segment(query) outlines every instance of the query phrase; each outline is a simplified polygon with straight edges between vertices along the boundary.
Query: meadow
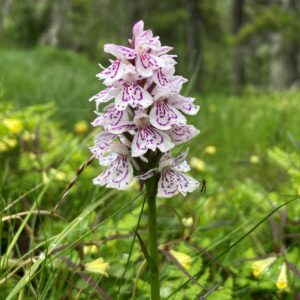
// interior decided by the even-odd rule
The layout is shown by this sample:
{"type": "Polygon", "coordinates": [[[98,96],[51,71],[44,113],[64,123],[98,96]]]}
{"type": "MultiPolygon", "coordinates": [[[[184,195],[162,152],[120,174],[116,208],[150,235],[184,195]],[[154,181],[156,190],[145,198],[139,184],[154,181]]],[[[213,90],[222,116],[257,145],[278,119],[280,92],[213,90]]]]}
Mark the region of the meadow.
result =
{"type": "MultiPolygon", "coordinates": [[[[27,50],[0,49],[0,89],[1,93],[0,112],[0,154],[1,222],[0,299],[132,299],[149,299],[149,277],[140,239],[147,243],[147,222],[144,192],[139,190],[138,183],[131,185],[129,190],[122,192],[94,186],[91,180],[102,171],[96,160],[85,167],[74,185],[62,199],[68,185],[81,165],[91,157],[90,148],[95,132],[90,125],[94,106],[87,100],[102,88],[95,76],[99,67],[80,54],[44,47],[27,50]]],[[[299,248],[300,184],[300,147],[299,104],[300,90],[292,89],[281,92],[250,89],[241,97],[228,96],[217,91],[204,94],[190,92],[201,107],[199,115],[188,120],[202,131],[188,146],[190,150],[189,161],[192,167],[191,175],[205,184],[193,194],[158,200],[158,229],[161,259],[161,299],[195,299],[205,295],[209,299],[297,299],[300,294],[300,252],[299,248]],[[284,261],[287,267],[284,287],[277,283],[284,261]],[[265,258],[275,258],[266,268],[265,258]]],[[[191,90],[187,86],[183,92],[191,90]]]]}

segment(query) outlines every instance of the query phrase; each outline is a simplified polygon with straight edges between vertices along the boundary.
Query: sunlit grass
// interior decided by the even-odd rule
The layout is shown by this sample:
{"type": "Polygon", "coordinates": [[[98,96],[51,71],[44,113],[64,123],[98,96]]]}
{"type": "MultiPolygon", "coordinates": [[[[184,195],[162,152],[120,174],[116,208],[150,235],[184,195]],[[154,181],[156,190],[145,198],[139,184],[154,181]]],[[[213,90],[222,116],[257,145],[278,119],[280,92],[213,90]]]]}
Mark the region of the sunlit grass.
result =
{"type": "MultiPolygon", "coordinates": [[[[141,246],[133,231],[137,229],[142,240],[146,237],[146,214],[141,212],[143,201],[138,184],[131,186],[129,191],[117,193],[103,188],[94,188],[92,178],[102,171],[96,161],[86,168],[70,191],[52,215],[54,209],[80,165],[90,157],[91,129],[86,127],[91,113],[87,99],[101,88],[91,75],[97,72],[98,67],[79,55],[52,49],[2,50],[0,66],[3,103],[10,103],[12,107],[1,106],[1,118],[15,121],[0,126],[0,142],[8,138],[16,140],[16,145],[0,153],[0,186],[1,190],[0,239],[1,250],[0,285],[0,299],[88,299],[104,292],[114,300],[119,293],[119,299],[146,299],[149,288],[147,268],[141,246]],[[83,265],[100,257],[109,264],[108,278],[86,272],[83,265]],[[21,108],[29,105],[54,101],[56,106],[21,108]],[[97,287],[86,280],[90,275],[97,287]],[[92,245],[94,251],[83,250],[92,245]],[[29,74],[24,80],[24,72],[29,74]]],[[[219,290],[211,294],[209,299],[228,299],[236,297],[250,300],[267,292],[275,297],[281,295],[293,298],[293,290],[299,289],[298,276],[287,267],[289,291],[277,291],[276,282],[284,258],[297,266],[300,257],[298,223],[300,207],[297,195],[300,186],[299,141],[299,90],[265,94],[254,92],[238,98],[212,95],[204,97],[199,94],[194,95],[201,106],[200,114],[190,120],[203,131],[190,145],[193,177],[206,180],[206,192],[200,190],[189,196],[158,201],[158,223],[159,243],[166,252],[161,252],[161,281],[163,298],[178,299],[194,299],[196,295],[203,295],[219,286],[219,290]],[[251,268],[253,261],[271,254],[278,257],[271,270],[259,278],[253,278],[251,268]],[[193,260],[186,275],[168,255],[171,250],[183,253],[193,260]],[[191,278],[198,275],[202,290],[191,278]],[[189,283],[176,292],[188,279],[189,283]]]]}

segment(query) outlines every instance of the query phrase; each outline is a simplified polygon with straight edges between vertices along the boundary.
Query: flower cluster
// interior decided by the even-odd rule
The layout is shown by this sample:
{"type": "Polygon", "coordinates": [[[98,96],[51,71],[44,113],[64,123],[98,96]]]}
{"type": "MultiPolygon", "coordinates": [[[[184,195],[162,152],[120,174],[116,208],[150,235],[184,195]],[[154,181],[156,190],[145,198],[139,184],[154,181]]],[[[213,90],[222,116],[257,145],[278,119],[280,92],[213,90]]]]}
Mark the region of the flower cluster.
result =
{"type": "Polygon", "coordinates": [[[103,166],[108,168],[94,180],[94,184],[122,190],[127,188],[137,174],[139,179],[144,180],[160,172],[160,178],[158,188],[158,197],[170,197],[180,193],[185,194],[194,190],[198,186],[198,182],[183,173],[190,170],[185,160],[187,152],[176,158],[172,157],[169,151],[176,145],[184,143],[200,133],[193,125],[188,125],[184,114],[196,115],[200,107],[194,104],[193,98],[183,96],[179,94],[182,86],[187,80],[181,76],[175,75],[175,55],[168,54],[172,48],[167,46],[161,46],[160,40],[149,30],[144,30],[144,23],[140,21],[133,26],[133,37],[129,40],[130,46],[128,47],[111,44],[104,45],[104,51],[112,55],[116,58],[110,61],[110,65],[97,75],[106,87],[90,99],[96,101],[97,117],[91,124],[96,127],[101,126],[104,130],[96,137],[94,146],[90,148],[93,154],[103,166]],[[159,165],[153,169],[149,170],[150,161],[153,168],[153,162],[159,160],[159,165]],[[112,101],[103,108],[103,112],[98,111],[100,105],[112,101]]]}
{"type": "MultiPolygon", "coordinates": [[[[264,259],[258,260],[253,262],[252,267],[253,276],[258,277],[269,269],[271,265],[275,262],[277,258],[275,256],[271,256],[269,257],[264,259]]],[[[280,272],[276,282],[276,285],[278,289],[283,290],[287,288],[288,286],[287,273],[286,262],[283,262],[280,268],[280,272]]]]}

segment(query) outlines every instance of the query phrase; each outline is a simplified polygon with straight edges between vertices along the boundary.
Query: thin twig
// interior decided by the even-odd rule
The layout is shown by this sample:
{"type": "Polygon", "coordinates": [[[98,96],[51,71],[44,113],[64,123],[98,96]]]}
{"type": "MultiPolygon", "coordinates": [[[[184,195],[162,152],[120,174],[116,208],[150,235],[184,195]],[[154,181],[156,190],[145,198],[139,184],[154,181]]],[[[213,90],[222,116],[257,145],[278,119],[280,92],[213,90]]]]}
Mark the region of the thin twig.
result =
{"type": "Polygon", "coordinates": [[[77,169],[76,175],[71,181],[68,185],[67,188],[58,202],[51,212],[51,215],[55,213],[55,212],[62,203],[78,179],[81,174],[85,169],[87,167],[93,163],[91,162],[93,162],[95,158],[93,154],[88,160],[81,164],[81,165],[78,170],[77,169]]]}

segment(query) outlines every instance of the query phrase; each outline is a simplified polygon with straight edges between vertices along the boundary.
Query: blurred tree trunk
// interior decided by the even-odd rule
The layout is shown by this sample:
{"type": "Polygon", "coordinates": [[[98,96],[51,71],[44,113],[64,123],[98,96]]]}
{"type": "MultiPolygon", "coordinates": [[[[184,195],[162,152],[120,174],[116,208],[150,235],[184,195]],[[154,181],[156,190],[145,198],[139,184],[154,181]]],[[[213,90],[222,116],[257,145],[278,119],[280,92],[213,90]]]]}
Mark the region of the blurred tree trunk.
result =
{"type": "Polygon", "coordinates": [[[53,47],[57,47],[58,46],[60,42],[59,40],[59,36],[68,21],[69,14],[71,6],[69,0],[58,0],[56,1],[50,1],[51,9],[51,18],[49,26],[45,33],[46,34],[43,34],[40,40],[41,43],[49,45],[53,47]]]}
{"type": "Polygon", "coordinates": [[[281,35],[280,33],[272,33],[270,37],[271,53],[270,51],[271,56],[270,65],[269,84],[271,89],[282,89],[286,87],[287,85],[288,80],[287,67],[286,54],[284,50],[284,47],[281,35]]]}
{"type": "MultiPolygon", "coordinates": [[[[201,50],[202,52],[200,38],[201,15],[201,11],[200,7],[202,0],[187,0],[187,8],[189,16],[187,27],[187,38],[186,55],[188,63],[188,70],[190,73],[194,72],[198,72],[200,60],[201,50]]],[[[195,77],[199,74],[194,74],[195,77]]]]}
{"type": "MultiPolygon", "coordinates": [[[[239,45],[234,45],[232,51],[232,92],[235,94],[240,94],[243,86],[245,82],[245,78],[244,55],[243,47],[239,45]]],[[[235,35],[238,33],[243,24],[244,20],[244,0],[233,0],[232,7],[232,34],[235,35]]]]}
{"type": "MultiPolygon", "coordinates": [[[[270,87],[274,89],[278,89],[289,88],[296,84],[299,84],[299,52],[300,48],[298,42],[294,40],[290,41],[284,41],[281,33],[276,32],[271,34],[270,40],[271,50],[270,72],[269,83],[270,87]]],[[[299,3],[295,0],[273,0],[273,4],[279,5],[282,9],[286,10],[289,14],[299,14],[299,3]]]]}
{"type": "Polygon", "coordinates": [[[5,31],[6,25],[10,15],[10,11],[13,3],[13,0],[4,0],[2,1],[1,2],[1,7],[0,5],[1,11],[0,28],[0,32],[5,31]]]}
{"type": "MultiPolygon", "coordinates": [[[[291,43],[288,48],[287,53],[287,58],[288,72],[289,76],[288,81],[290,87],[295,85],[299,86],[300,82],[300,69],[299,71],[300,64],[299,59],[300,61],[300,45],[299,41],[291,41],[291,43]]],[[[292,13],[298,17],[300,17],[300,1],[298,0],[285,0],[287,1],[286,5],[288,5],[287,9],[289,9],[292,13]]]]}

